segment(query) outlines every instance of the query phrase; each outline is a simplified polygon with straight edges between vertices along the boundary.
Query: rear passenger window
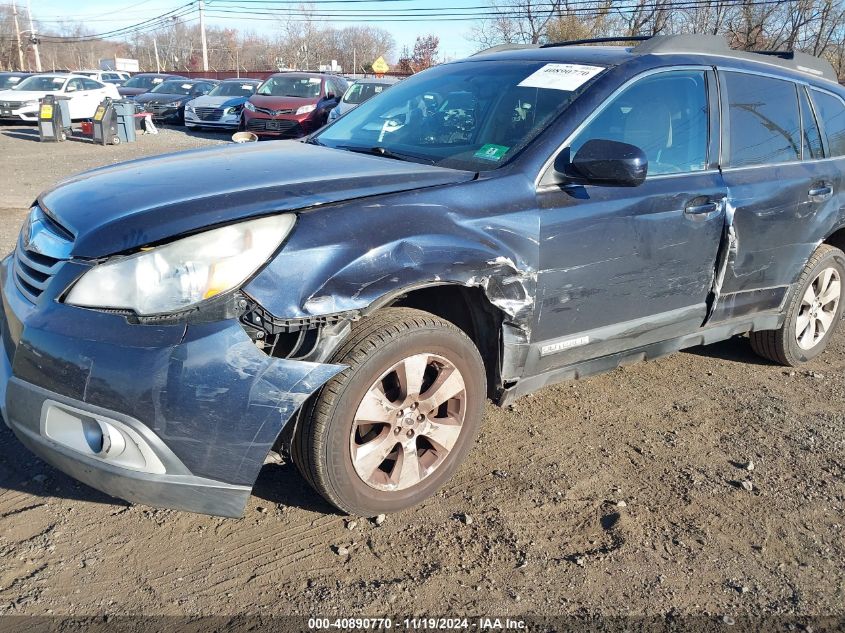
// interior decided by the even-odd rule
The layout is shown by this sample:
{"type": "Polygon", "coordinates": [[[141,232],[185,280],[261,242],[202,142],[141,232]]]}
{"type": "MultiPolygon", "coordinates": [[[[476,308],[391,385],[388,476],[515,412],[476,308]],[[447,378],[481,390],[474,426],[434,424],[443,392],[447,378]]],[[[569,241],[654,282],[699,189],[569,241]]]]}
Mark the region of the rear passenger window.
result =
{"type": "Polygon", "coordinates": [[[789,81],[736,72],[725,72],[724,76],[729,104],[729,166],[734,167],[780,163],[801,160],[800,119],[796,85],[789,81]]]}
{"type": "Polygon", "coordinates": [[[575,155],[580,147],[589,140],[602,139],[624,142],[638,147],[646,153],[648,160],[648,175],[655,175],[697,171],[706,169],[708,137],[708,116],[705,71],[669,71],[647,77],[635,83],[605,105],[599,115],[580,132],[570,146],[571,156],[575,155]]]}
{"type": "Polygon", "coordinates": [[[821,137],[816,119],[807,96],[806,90],[803,87],[799,89],[799,95],[801,108],[803,155],[804,160],[816,159],[823,158],[823,151],[821,137]]]}
{"type": "Polygon", "coordinates": [[[830,156],[845,156],[845,106],[840,99],[832,95],[814,90],[811,90],[813,100],[816,108],[816,112],[824,128],[828,143],[830,156]]]}

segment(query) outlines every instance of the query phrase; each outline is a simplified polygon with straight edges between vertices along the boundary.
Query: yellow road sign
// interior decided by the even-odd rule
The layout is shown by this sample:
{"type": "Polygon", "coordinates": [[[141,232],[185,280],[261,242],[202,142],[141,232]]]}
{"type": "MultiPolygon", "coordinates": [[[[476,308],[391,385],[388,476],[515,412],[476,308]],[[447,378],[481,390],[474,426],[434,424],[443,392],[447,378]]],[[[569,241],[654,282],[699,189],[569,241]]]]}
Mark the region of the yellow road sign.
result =
{"type": "Polygon", "coordinates": [[[372,66],[373,72],[381,74],[388,72],[390,68],[382,56],[373,62],[372,66]]]}

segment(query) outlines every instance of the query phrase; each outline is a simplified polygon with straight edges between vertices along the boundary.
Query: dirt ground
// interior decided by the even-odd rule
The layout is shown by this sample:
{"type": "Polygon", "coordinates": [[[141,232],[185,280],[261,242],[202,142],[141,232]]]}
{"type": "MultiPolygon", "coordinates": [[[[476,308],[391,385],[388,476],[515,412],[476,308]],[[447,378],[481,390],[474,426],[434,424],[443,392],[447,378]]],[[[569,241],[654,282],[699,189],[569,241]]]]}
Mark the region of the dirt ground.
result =
{"type": "MultiPolygon", "coordinates": [[[[390,615],[395,619],[412,615],[708,616],[721,624],[762,615],[845,616],[845,332],[839,331],[827,353],[804,369],[787,370],[756,358],[743,338],[634,366],[582,382],[548,388],[504,410],[488,405],[483,433],[468,462],[437,496],[382,523],[338,515],[318,498],[289,464],[265,466],[243,520],[222,519],[125,504],[80,484],[29,455],[4,426],[0,434],[0,613],[52,615],[135,614],[201,615],[220,614],[390,615]]],[[[56,145],[34,142],[33,127],[0,127],[0,250],[10,251],[27,206],[41,190],[78,171],[139,156],[174,151],[227,140],[227,136],[170,130],[128,146],[98,147],[78,140],[56,145]]]]}

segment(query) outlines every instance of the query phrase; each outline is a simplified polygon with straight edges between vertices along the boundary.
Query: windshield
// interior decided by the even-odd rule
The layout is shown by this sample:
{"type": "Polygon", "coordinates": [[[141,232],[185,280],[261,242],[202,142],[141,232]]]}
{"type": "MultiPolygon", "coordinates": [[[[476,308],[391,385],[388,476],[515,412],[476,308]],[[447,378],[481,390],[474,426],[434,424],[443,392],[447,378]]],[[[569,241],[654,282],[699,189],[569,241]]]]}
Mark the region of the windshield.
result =
{"type": "Polygon", "coordinates": [[[376,153],[413,161],[476,171],[495,169],[506,162],[541,132],[571,101],[577,90],[601,71],[602,67],[515,61],[481,61],[450,64],[435,67],[405,80],[346,114],[315,137],[315,142],[337,148],[376,153]]]}
{"type": "Polygon", "coordinates": [[[217,85],[207,96],[248,97],[255,93],[256,84],[232,82],[228,82],[217,85]]]}
{"type": "Polygon", "coordinates": [[[149,92],[156,93],[188,95],[189,95],[194,88],[194,84],[187,83],[183,80],[173,80],[169,81],[166,81],[158,85],[149,92]]]}
{"type": "Polygon", "coordinates": [[[268,96],[283,96],[316,99],[320,96],[322,80],[318,77],[307,77],[282,76],[278,77],[272,77],[265,81],[258,89],[257,94],[268,96]]]}
{"type": "Polygon", "coordinates": [[[361,83],[356,83],[349,88],[343,97],[343,102],[349,104],[359,104],[384,91],[391,84],[361,83]]]}
{"type": "Polygon", "coordinates": [[[147,90],[155,85],[160,84],[165,80],[161,77],[141,76],[134,76],[124,83],[122,87],[131,88],[138,88],[147,90]]]}
{"type": "Polygon", "coordinates": [[[23,80],[15,86],[15,90],[44,91],[60,91],[68,77],[60,76],[56,76],[34,75],[23,80]]]}
{"type": "Polygon", "coordinates": [[[23,78],[17,76],[11,75],[5,76],[0,76],[0,90],[4,90],[16,87],[23,79],[23,78]]]}

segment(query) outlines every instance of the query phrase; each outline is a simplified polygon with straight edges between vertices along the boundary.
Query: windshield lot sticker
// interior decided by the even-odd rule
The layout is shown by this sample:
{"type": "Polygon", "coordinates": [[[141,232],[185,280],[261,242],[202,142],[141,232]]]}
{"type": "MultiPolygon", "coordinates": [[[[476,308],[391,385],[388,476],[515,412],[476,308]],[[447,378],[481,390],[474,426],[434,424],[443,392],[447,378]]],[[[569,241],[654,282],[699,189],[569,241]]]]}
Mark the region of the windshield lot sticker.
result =
{"type": "Polygon", "coordinates": [[[528,87],[561,90],[566,91],[574,91],[603,70],[603,67],[573,64],[563,64],[551,63],[545,65],[517,85],[521,87],[528,87]]]}
{"type": "Polygon", "coordinates": [[[505,146],[490,144],[486,144],[479,149],[474,155],[477,158],[493,161],[497,161],[501,160],[510,148],[505,146]]]}

